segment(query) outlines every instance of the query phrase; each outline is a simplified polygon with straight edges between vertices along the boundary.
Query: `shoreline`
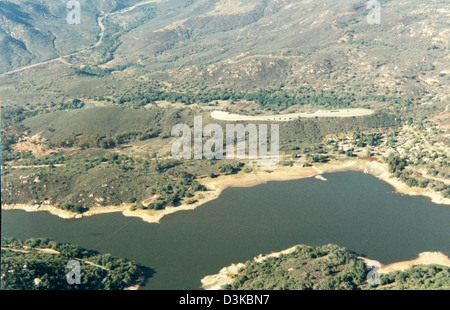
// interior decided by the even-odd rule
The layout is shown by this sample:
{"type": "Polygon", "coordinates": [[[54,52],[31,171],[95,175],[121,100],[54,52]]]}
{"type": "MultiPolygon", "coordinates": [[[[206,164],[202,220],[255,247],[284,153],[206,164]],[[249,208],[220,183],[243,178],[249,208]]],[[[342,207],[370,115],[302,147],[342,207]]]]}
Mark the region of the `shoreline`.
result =
{"type": "MultiPolygon", "coordinates": [[[[379,266],[379,274],[385,274],[397,271],[404,271],[418,265],[442,265],[450,268],[450,258],[441,252],[421,252],[417,258],[407,261],[402,261],[384,265],[375,260],[370,259],[363,257],[357,257],[365,262],[368,267],[379,266]]],[[[231,285],[236,276],[245,269],[245,263],[235,263],[223,268],[216,274],[205,276],[201,281],[202,285],[200,286],[205,290],[220,290],[225,285],[231,285]]],[[[253,261],[260,263],[269,258],[292,253],[301,245],[297,245],[282,251],[264,255],[261,254],[253,258],[253,261]]]]}
{"type": "Polygon", "coordinates": [[[286,181],[297,180],[312,177],[318,177],[325,173],[329,173],[351,171],[357,171],[372,175],[389,184],[394,188],[397,193],[414,196],[423,196],[429,198],[433,203],[437,204],[450,205],[450,199],[442,197],[440,193],[420,188],[410,187],[396,178],[391,177],[391,173],[387,169],[386,164],[376,161],[371,161],[364,159],[351,159],[342,161],[337,160],[327,163],[321,164],[317,164],[311,167],[290,167],[278,166],[276,170],[272,171],[259,170],[248,173],[241,172],[237,174],[213,178],[207,177],[198,180],[209,189],[208,191],[202,192],[203,198],[196,197],[197,201],[191,204],[183,204],[177,207],[168,207],[163,210],[142,210],[144,209],[131,210],[133,204],[127,203],[117,206],[93,207],[81,214],[59,209],[52,205],[26,204],[6,204],[2,205],[2,210],[22,210],[28,212],[35,212],[46,211],[61,218],[68,219],[80,219],[84,217],[119,212],[126,217],[137,217],[148,223],[159,223],[164,216],[181,211],[191,211],[208,202],[218,198],[223,191],[230,187],[251,187],[273,181],[286,181]]]}
{"type": "MultiPolygon", "coordinates": [[[[201,281],[201,288],[205,290],[220,290],[223,285],[227,285],[231,284],[234,279],[245,267],[245,263],[235,263],[221,269],[218,274],[210,275],[204,277],[201,281]]],[[[260,254],[252,259],[259,263],[260,263],[269,258],[274,257],[279,257],[280,255],[284,255],[289,254],[295,251],[299,245],[297,245],[282,251],[278,252],[273,252],[270,254],[264,255],[260,254]]]]}
{"type": "MultiPolygon", "coordinates": [[[[15,252],[29,253],[33,251],[45,253],[50,254],[59,255],[62,253],[60,252],[50,248],[31,248],[27,250],[25,249],[19,249],[12,247],[3,247],[2,245],[1,249],[3,250],[7,250],[15,252]]],[[[138,268],[140,275],[139,277],[133,285],[123,288],[123,290],[139,290],[142,285],[146,279],[144,271],[138,266],[136,267],[138,268]]],[[[75,260],[82,261],[86,263],[106,270],[110,271],[103,266],[96,264],[84,259],[79,258],[75,258],[75,260]]]]}
{"type": "Polygon", "coordinates": [[[402,261],[384,265],[377,261],[363,257],[358,257],[361,259],[369,266],[379,266],[380,268],[379,270],[380,274],[386,274],[391,272],[400,271],[404,271],[418,265],[440,265],[445,266],[450,268],[450,258],[441,252],[420,252],[417,258],[407,261],[402,261]]]}

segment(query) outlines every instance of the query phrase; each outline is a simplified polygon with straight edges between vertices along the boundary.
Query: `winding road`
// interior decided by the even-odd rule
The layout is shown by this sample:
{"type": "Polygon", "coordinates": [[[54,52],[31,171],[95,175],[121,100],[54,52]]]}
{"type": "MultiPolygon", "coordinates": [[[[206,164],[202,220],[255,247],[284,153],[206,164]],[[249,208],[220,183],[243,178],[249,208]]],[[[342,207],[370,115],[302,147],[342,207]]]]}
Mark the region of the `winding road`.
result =
{"type": "Polygon", "coordinates": [[[0,74],[0,78],[1,77],[24,71],[30,69],[49,64],[59,61],[69,64],[66,59],[83,53],[93,49],[101,45],[106,31],[106,28],[103,23],[104,19],[114,15],[123,14],[131,11],[141,6],[148,5],[148,4],[164,2],[168,0],[148,0],[136,4],[132,6],[118,11],[105,14],[97,18],[97,22],[100,29],[97,42],[90,46],[66,55],[54,58],[34,64],[26,66],[10,71],[0,74]]]}

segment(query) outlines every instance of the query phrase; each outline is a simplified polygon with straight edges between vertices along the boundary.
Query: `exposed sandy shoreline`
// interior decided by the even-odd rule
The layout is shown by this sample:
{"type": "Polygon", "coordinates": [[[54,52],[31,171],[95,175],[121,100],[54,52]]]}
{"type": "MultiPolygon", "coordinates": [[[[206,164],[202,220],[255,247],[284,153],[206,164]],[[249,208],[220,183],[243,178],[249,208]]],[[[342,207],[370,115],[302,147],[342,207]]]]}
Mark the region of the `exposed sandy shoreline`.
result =
{"type": "Polygon", "coordinates": [[[67,219],[74,218],[79,218],[102,214],[120,212],[127,217],[137,217],[148,223],[159,223],[164,216],[180,211],[193,210],[207,202],[216,199],[223,191],[229,187],[251,187],[273,181],[285,181],[294,180],[317,176],[326,173],[349,171],[358,171],[371,174],[388,183],[395,188],[396,191],[402,194],[426,196],[431,199],[433,203],[440,204],[450,205],[450,199],[443,198],[440,193],[420,188],[411,188],[399,180],[392,178],[385,164],[379,162],[360,159],[350,159],[343,161],[334,161],[329,163],[316,165],[312,167],[288,167],[280,166],[272,172],[260,170],[249,173],[241,173],[234,175],[222,176],[215,178],[205,178],[198,180],[208,188],[208,192],[202,192],[203,198],[197,197],[197,202],[190,204],[186,204],[176,207],[169,207],[164,210],[131,210],[132,204],[124,204],[117,206],[94,207],[82,214],[72,212],[59,209],[51,205],[18,204],[10,205],[6,204],[2,205],[2,210],[23,210],[29,212],[47,211],[54,215],[67,219]]]}
{"type": "MultiPolygon", "coordinates": [[[[358,257],[361,259],[369,266],[380,266],[379,273],[384,274],[397,271],[403,271],[418,265],[431,265],[433,264],[445,266],[450,268],[450,258],[441,252],[423,252],[419,254],[418,258],[408,261],[398,262],[386,265],[382,265],[377,261],[362,257],[358,257]]],[[[237,263],[221,269],[218,274],[205,276],[201,281],[203,290],[219,290],[224,286],[232,283],[236,275],[237,275],[246,268],[244,263],[237,263]]],[[[254,261],[259,263],[271,257],[277,257],[294,252],[299,245],[297,245],[280,252],[276,252],[266,255],[260,255],[254,258],[254,261]]]]}
{"type": "MultiPolygon", "coordinates": [[[[224,285],[231,284],[237,274],[246,267],[244,263],[236,263],[238,264],[233,264],[227,267],[222,268],[218,274],[206,276],[201,281],[203,289],[208,290],[219,290],[224,285]]],[[[297,245],[288,249],[278,252],[274,252],[270,254],[264,256],[261,254],[253,259],[259,263],[271,257],[278,257],[281,255],[289,254],[295,251],[298,246],[297,245]]]]}
{"type": "Polygon", "coordinates": [[[445,266],[450,268],[450,258],[441,252],[421,252],[417,258],[409,261],[398,262],[386,265],[381,264],[377,261],[366,258],[360,257],[366,264],[372,266],[376,264],[380,266],[379,273],[384,274],[396,271],[403,271],[411,268],[418,265],[429,265],[433,264],[445,266]]]}
{"type": "MultiPolygon", "coordinates": [[[[2,210],[23,210],[29,212],[47,211],[54,215],[67,219],[72,219],[103,214],[119,212],[128,217],[137,217],[148,223],[159,223],[164,216],[183,210],[194,210],[203,204],[219,197],[222,191],[230,187],[251,187],[273,181],[286,181],[318,176],[325,173],[352,171],[358,171],[370,174],[390,184],[398,193],[410,195],[419,195],[428,197],[436,204],[450,205],[450,199],[443,198],[440,193],[429,191],[419,188],[411,188],[399,180],[392,178],[385,164],[379,162],[360,159],[350,159],[343,161],[336,161],[311,167],[287,167],[279,166],[276,170],[271,172],[262,170],[255,172],[201,179],[200,182],[209,188],[207,192],[202,192],[203,198],[192,204],[175,207],[169,207],[164,210],[131,210],[132,204],[123,204],[119,206],[94,207],[82,214],[75,213],[59,209],[51,205],[36,205],[28,204],[2,205],[2,210]]],[[[381,266],[380,273],[385,273],[400,270],[404,270],[420,264],[436,264],[450,267],[450,259],[441,252],[423,252],[414,260],[383,265],[376,261],[360,257],[368,264],[377,264],[381,266]]],[[[231,283],[232,276],[237,274],[244,264],[240,263],[223,268],[218,274],[205,277],[202,281],[202,288],[210,290],[218,290],[222,285],[231,283]]],[[[286,250],[264,256],[260,255],[254,259],[261,261],[269,257],[293,252],[297,246],[295,246],[286,250]]],[[[137,286],[128,289],[136,289],[137,286]]]]}
{"type": "Polygon", "coordinates": [[[441,193],[417,187],[410,187],[400,180],[396,178],[391,177],[391,173],[387,170],[387,165],[383,163],[375,161],[371,161],[360,159],[353,159],[338,163],[325,164],[317,166],[318,171],[322,173],[328,173],[344,171],[358,171],[370,174],[393,186],[397,193],[413,196],[424,196],[430,198],[433,203],[437,204],[450,205],[450,199],[442,197],[441,193]]]}

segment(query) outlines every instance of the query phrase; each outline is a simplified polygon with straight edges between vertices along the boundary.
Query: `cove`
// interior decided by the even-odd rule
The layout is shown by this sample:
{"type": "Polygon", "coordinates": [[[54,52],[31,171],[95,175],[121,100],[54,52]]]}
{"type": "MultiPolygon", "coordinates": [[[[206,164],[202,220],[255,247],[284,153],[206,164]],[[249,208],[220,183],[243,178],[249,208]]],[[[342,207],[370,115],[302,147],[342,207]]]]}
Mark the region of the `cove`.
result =
{"type": "Polygon", "coordinates": [[[106,214],[72,220],[64,220],[46,212],[28,213],[24,211],[1,211],[2,237],[13,237],[21,239],[36,237],[49,237],[57,241],[74,243],[82,247],[127,258],[154,269],[155,273],[141,289],[199,289],[204,276],[217,273],[222,267],[252,259],[257,255],[280,251],[297,244],[318,245],[333,243],[385,264],[417,258],[418,253],[426,251],[440,251],[450,256],[450,206],[433,204],[429,198],[397,194],[390,185],[372,176],[358,172],[340,172],[323,175],[327,181],[310,178],[293,181],[271,182],[249,188],[230,188],[224,191],[218,199],[209,202],[192,211],[183,211],[163,217],[160,224],[148,224],[137,218],[128,218],[118,214],[106,214]]]}

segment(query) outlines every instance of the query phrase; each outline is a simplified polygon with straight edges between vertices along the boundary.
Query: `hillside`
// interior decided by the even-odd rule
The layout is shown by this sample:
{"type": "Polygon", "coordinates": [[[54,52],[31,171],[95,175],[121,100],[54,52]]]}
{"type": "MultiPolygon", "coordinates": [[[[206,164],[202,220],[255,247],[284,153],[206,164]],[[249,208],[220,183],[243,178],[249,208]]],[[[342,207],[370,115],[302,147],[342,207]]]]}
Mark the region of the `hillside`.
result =
{"type": "MultiPolygon", "coordinates": [[[[10,75],[0,77],[5,104],[28,102],[39,104],[46,100],[112,95],[140,86],[152,85],[154,81],[165,82],[161,87],[185,91],[198,91],[201,87],[252,90],[283,87],[289,89],[305,86],[323,89],[341,90],[362,95],[379,95],[400,96],[425,103],[448,103],[448,83],[449,9],[443,1],[394,0],[382,2],[381,25],[369,25],[365,19],[368,12],[364,1],[347,0],[333,1],[314,1],[274,0],[267,1],[211,0],[169,1],[149,1],[131,10],[121,10],[114,0],[105,9],[98,0],[92,4],[82,3],[83,23],[79,25],[62,25],[59,17],[65,9],[53,1],[35,8],[14,5],[8,1],[2,4],[4,17],[0,22],[0,27],[7,39],[1,41],[3,67],[7,71],[94,45],[101,32],[95,16],[105,16],[103,22],[105,29],[103,41],[88,52],[67,58],[65,62],[54,62],[10,75]],[[24,29],[23,36],[12,39],[13,29],[24,29]],[[38,30],[33,41],[36,47],[29,43],[27,34],[38,30]],[[71,34],[70,43],[63,40],[68,30],[71,34]],[[42,9],[49,14],[41,14],[42,9]]],[[[121,7],[132,6],[133,1],[122,2],[121,7]]]]}
{"type": "Polygon", "coordinates": [[[256,258],[243,264],[237,264],[223,269],[218,276],[209,276],[201,280],[205,289],[214,289],[209,282],[216,280],[217,284],[224,283],[220,289],[235,290],[415,290],[419,289],[426,290],[448,290],[450,286],[450,268],[445,266],[431,265],[415,266],[403,271],[396,271],[380,274],[380,284],[368,284],[367,277],[371,269],[367,267],[363,260],[347,249],[330,244],[323,246],[297,246],[282,252],[256,258]],[[221,282],[216,279],[225,279],[221,282]]]}
{"type": "Polygon", "coordinates": [[[10,238],[1,238],[1,290],[91,290],[95,289],[102,290],[119,290],[142,284],[146,276],[151,276],[151,269],[143,266],[139,266],[134,262],[107,254],[101,254],[94,251],[90,251],[68,243],[59,243],[47,238],[33,238],[25,240],[21,240],[10,238]],[[67,280],[67,266],[69,262],[74,260],[80,263],[80,283],[69,284],[67,280]]]}
{"type": "Polygon", "coordinates": [[[81,23],[77,25],[72,25],[67,22],[68,10],[66,6],[68,2],[54,1],[29,1],[25,4],[21,1],[16,0],[0,1],[0,73],[2,73],[22,67],[66,55],[80,50],[94,44],[100,31],[97,22],[97,17],[103,14],[134,3],[133,0],[118,1],[114,0],[105,2],[101,0],[87,1],[80,1],[80,7],[82,11],[81,23]]]}
{"type": "MultiPolygon", "coordinates": [[[[252,171],[253,162],[172,162],[170,156],[172,142],[171,129],[177,123],[192,125],[195,114],[204,117],[204,124],[215,123],[225,126],[225,120],[213,119],[211,112],[216,111],[250,115],[254,117],[292,113],[310,113],[342,109],[362,108],[371,113],[343,118],[299,117],[280,124],[280,163],[285,166],[306,165],[355,157],[389,163],[392,175],[410,187],[441,193],[444,199],[449,197],[448,147],[450,142],[445,126],[448,120],[448,54],[449,10],[443,1],[394,0],[382,2],[382,24],[368,24],[366,2],[357,0],[324,1],[264,0],[216,0],[80,1],[82,21],[78,26],[66,23],[66,7],[54,0],[28,6],[15,1],[3,1],[0,6],[0,29],[24,48],[16,53],[3,53],[0,60],[8,72],[0,73],[2,117],[2,202],[10,204],[45,204],[81,212],[91,207],[137,203],[134,207],[158,209],[196,200],[201,195],[196,179],[209,174],[223,173],[225,165],[247,165],[242,170],[252,171]],[[141,178],[142,184],[134,185],[135,178],[141,178]],[[64,43],[69,33],[71,41],[64,43]]],[[[13,47],[4,39],[0,44],[5,51],[13,47]]]]}

